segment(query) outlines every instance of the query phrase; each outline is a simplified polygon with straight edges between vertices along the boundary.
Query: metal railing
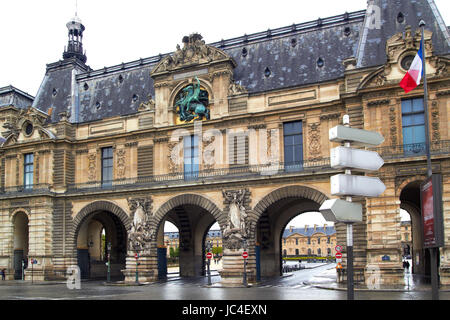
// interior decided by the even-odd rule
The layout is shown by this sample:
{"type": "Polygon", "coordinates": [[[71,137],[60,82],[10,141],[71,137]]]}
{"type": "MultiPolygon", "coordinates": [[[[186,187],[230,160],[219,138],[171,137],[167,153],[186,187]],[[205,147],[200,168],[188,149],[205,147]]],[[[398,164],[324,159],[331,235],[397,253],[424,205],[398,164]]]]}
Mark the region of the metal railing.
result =
{"type": "MultiPolygon", "coordinates": [[[[330,158],[319,158],[321,159],[303,161],[295,164],[279,163],[264,165],[231,165],[224,168],[206,169],[195,172],[178,172],[165,174],[119,179],[108,181],[94,181],[72,184],[67,185],[67,192],[78,192],[100,190],[131,189],[151,187],[183,185],[197,183],[205,184],[212,183],[219,181],[236,180],[242,180],[260,177],[264,176],[269,177],[279,177],[291,175],[303,175],[319,173],[324,170],[331,170],[330,163],[330,158]]],[[[385,161],[421,156],[425,156],[425,143],[418,143],[416,144],[409,144],[371,148],[370,150],[378,152],[385,161]]],[[[0,189],[0,194],[6,194],[10,195],[31,193],[29,194],[39,194],[52,192],[52,185],[48,184],[27,185],[4,187],[0,189]]],[[[443,141],[432,142],[430,146],[430,151],[431,155],[450,155],[450,140],[441,140],[443,141]]]]}
{"type": "Polygon", "coordinates": [[[240,180],[252,178],[259,176],[273,176],[295,174],[306,174],[326,169],[330,169],[330,162],[329,158],[321,158],[323,159],[312,160],[293,165],[291,164],[287,165],[280,163],[269,165],[235,165],[224,168],[210,169],[200,170],[196,172],[179,172],[166,174],[120,179],[109,181],[95,181],[68,185],[68,192],[97,189],[108,190],[142,187],[148,187],[162,185],[180,185],[192,183],[210,183],[219,180],[240,180]]]}
{"type": "MultiPolygon", "coordinates": [[[[426,146],[425,142],[422,143],[406,144],[373,148],[369,150],[375,151],[385,160],[405,158],[411,157],[422,156],[426,156],[426,146]]],[[[450,154],[450,140],[444,140],[440,141],[431,142],[430,147],[430,151],[431,155],[439,155],[450,154]]]]}

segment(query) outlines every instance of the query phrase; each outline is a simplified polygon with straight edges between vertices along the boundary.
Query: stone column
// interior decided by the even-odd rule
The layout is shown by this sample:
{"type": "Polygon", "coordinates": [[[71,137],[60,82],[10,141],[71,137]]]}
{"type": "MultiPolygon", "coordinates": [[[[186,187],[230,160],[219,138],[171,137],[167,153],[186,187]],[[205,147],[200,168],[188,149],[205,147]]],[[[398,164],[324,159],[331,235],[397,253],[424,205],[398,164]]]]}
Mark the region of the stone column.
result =
{"type": "Polygon", "coordinates": [[[128,232],[128,246],[126,262],[126,269],[121,271],[125,277],[125,282],[130,283],[136,282],[136,270],[138,271],[138,282],[149,282],[157,280],[157,248],[156,233],[152,213],[152,199],[149,197],[143,197],[141,198],[128,198],[128,203],[131,214],[130,217],[133,221],[128,232]],[[138,253],[138,259],[135,258],[138,253]]]}
{"type": "Polygon", "coordinates": [[[439,272],[440,276],[440,281],[442,285],[450,285],[450,234],[449,236],[450,228],[450,161],[444,161],[441,166],[442,170],[442,182],[443,188],[442,192],[443,206],[444,239],[444,247],[440,249],[440,268],[439,272]]]}
{"type": "Polygon", "coordinates": [[[386,187],[385,192],[380,196],[376,198],[369,198],[366,200],[367,206],[367,262],[365,280],[368,285],[376,283],[383,285],[403,284],[402,253],[401,246],[400,221],[400,200],[396,194],[395,185],[395,175],[392,167],[384,169],[382,179],[386,187]]]}
{"type": "Polygon", "coordinates": [[[28,265],[25,271],[25,280],[42,281],[50,279],[54,276],[52,254],[52,223],[53,203],[47,198],[36,198],[32,204],[29,222],[29,236],[28,265]],[[31,259],[36,259],[38,264],[31,265],[31,259]]]}
{"type": "Polygon", "coordinates": [[[242,254],[244,251],[244,241],[247,241],[247,250],[249,256],[246,269],[248,283],[255,282],[256,278],[255,241],[255,237],[250,234],[251,226],[248,218],[248,214],[250,210],[250,192],[246,189],[223,191],[224,201],[225,206],[224,211],[227,215],[227,225],[223,233],[223,269],[220,273],[222,279],[221,285],[227,287],[243,286],[243,281],[244,261],[242,254]]]}

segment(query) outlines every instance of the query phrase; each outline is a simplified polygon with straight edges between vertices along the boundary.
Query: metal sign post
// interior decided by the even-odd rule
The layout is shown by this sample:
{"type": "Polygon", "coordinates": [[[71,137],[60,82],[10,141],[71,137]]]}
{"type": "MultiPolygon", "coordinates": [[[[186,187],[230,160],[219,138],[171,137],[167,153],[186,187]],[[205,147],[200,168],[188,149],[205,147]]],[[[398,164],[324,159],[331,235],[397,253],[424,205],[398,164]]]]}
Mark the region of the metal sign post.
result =
{"type": "Polygon", "coordinates": [[[248,256],[247,249],[247,242],[244,238],[243,243],[243,247],[244,251],[242,255],[244,259],[244,264],[243,279],[243,283],[244,287],[246,287],[248,286],[247,279],[247,270],[246,272],[247,260],[248,256]]]}
{"type": "Polygon", "coordinates": [[[211,248],[211,243],[208,239],[207,246],[207,256],[208,260],[207,265],[208,285],[210,286],[212,284],[211,281],[210,262],[212,257],[212,255],[210,252],[211,248]]]}
{"type": "Polygon", "coordinates": [[[330,159],[331,167],[335,169],[345,169],[345,174],[339,174],[335,175],[330,178],[331,194],[335,196],[345,196],[345,200],[339,199],[330,199],[325,201],[322,205],[319,210],[327,221],[346,223],[347,231],[347,297],[349,301],[354,299],[353,243],[353,223],[358,222],[362,222],[362,204],[352,202],[352,196],[373,197],[377,197],[385,191],[386,187],[379,178],[353,175],[352,176],[350,168],[355,170],[364,172],[377,170],[384,164],[383,160],[376,152],[351,148],[350,143],[356,146],[375,146],[381,144],[384,140],[383,136],[376,132],[353,128],[350,128],[349,120],[349,116],[345,115],[343,119],[343,125],[339,125],[329,130],[329,140],[333,142],[340,142],[344,145],[330,150],[330,159]]]}
{"type": "Polygon", "coordinates": [[[136,284],[139,284],[138,275],[138,267],[139,263],[138,262],[139,254],[137,253],[135,253],[136,265],[135,281],[136,284]]]}

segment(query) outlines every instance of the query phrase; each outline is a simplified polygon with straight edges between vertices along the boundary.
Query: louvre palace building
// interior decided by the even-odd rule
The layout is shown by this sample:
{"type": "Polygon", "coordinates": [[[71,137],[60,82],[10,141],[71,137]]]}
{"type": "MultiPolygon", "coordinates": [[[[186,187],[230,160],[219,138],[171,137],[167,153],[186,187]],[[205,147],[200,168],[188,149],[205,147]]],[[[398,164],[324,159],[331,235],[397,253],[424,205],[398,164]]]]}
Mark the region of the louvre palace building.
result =
{"type": "MultiPolygon", "coordinates": [[[[413,274],[430,275],[430,255],[424,248],[419,187],[427,175],[424,120],[424,89],[422,84],[407,94],[399,85],[419,49],[421,38],[420,19],[425,21],[424,39],[428,88],[428,114],[432,170],[442,176],[444,246],[439,248],[439,279],[441,284],[450,284],[450,34],[433,0],[371,0],[360,12],[343,12],[339,15],[268,30],[235,38],[206,43],[200,33],[187,34],[181,39],[173,39],[173,52],[93,70],[88,65],[82,41],[86,29],[77,15],[67,23],[68,37],[61,60],[47,64],[46,73],[35,97],[11,86],[0,87],[0,269],[6,269],[7,279],[44,280],[65,279],[69,267],[78,265],[82,278],[106,278],[105,258],[110,259],[111,277],[134,283],[137,268],[140,281],[151,282],[166,277],[166,249],[164,241],[164,222],[169,221],[179,229],[180,277],[205,275],[205,238],[211,226],[218,222],[223,242],[223,269],[220,273],[221,284],[228,287],[242,282],[244,250],[248,252],[248,282],[256,282],[265,277],[280,275],[282,264],[282,235],[290,220],[304,212],[317,212],[325,200],[335,198],[330,192],[330,176],[344,172],[330,166],[330,148],[340,145],[329,141],[329,129],[342,123],[343,115],[348,115],[351,127],[380,132],[385,142],[371,150],[378,152],[385,162],[379,171],[362,174],[379,177],[387,188],[378,198],[353,198],[363,206],[363,221],[353,224],[355,280],[367,283],[375,269],[383,284],[403,283],[401,223],[400,210],[405,209],[411,216],[412,233],[411,250],[413,274]]],[[[336,222],[336,242],[343,246],[343,273],[346,268],[346,225],[336,222]]]]}

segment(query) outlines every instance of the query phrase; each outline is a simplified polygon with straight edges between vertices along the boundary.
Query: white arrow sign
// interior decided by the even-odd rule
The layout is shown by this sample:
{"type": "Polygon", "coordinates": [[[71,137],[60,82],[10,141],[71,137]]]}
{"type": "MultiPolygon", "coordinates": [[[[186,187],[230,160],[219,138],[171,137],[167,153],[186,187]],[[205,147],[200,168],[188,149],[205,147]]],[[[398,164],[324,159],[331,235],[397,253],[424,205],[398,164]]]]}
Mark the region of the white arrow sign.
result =
{"type": "Polygon", "coordinates": [[[355,196],[372,197],[376,197],[380,195],[385,191],[386,187],[380,179],[376,177],[359,176],[344,174],[340,174],[331,176],[330,180],[331,186],[331,195],[344,196],[348,195],[355,196]]]}
{"type": "Polygon", "coordinates": [[[341,146],[331,149],[330,155],[330,159],[331,167],[336,169],[349,168],[355,169],[359,171],[375,171],[381,168],[385,161],[379,156],[377,152],[367,150],[355,149],[341,146]]]}
{"type": "Polygon", "coordinates": [[[377,132],[370,131],[359,129],[347,127],[342,125],[337,125],[339,126],[334,127],[329,130],[329,140],[335,142],[346,142],[344,141],[352,142],[353,145],[366,146],[376,146],[384,142],[384,137],[377,132]]]}
{"type": "Polygon", "coordinates": [[[361,203],[355,203],[339,199],[331,199],[326,201],[320,206],[319,210],[326,221],[339,222],[348,222],[346,223],[361,222],[362,220],[362,207],[361,203]]]}

